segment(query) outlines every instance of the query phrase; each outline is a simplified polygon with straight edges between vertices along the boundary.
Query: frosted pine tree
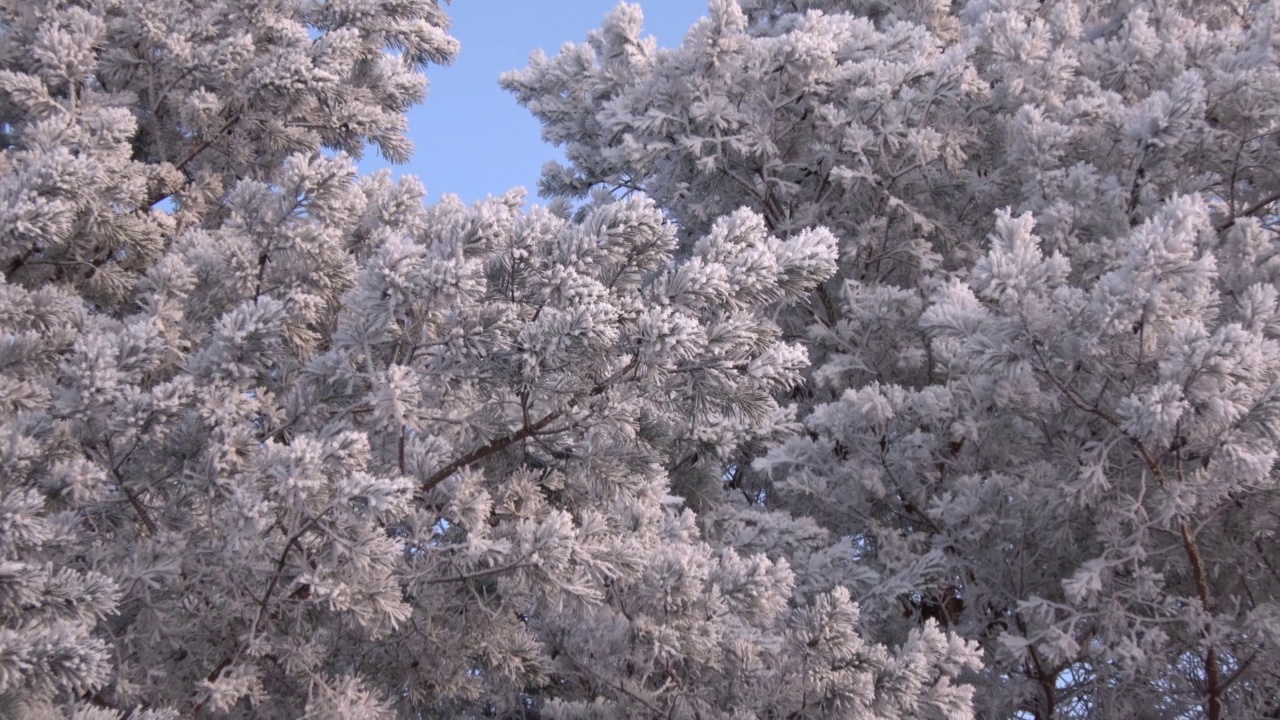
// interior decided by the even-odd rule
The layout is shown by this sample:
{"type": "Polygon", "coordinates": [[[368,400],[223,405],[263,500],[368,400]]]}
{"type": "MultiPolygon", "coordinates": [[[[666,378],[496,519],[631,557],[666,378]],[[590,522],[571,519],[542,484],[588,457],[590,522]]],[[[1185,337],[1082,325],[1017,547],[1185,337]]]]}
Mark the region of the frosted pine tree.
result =
{"type": "MultiPolygon", "coordinates": [[[[38,714],[43,701],[82,698],[99,705],[163,704],[152,692],[170,659],[139,658],[130,647],[156,638],[132,634],[136,615],[169,625],[182,624],[147,598],[156,591],[182,600],[167,581],[182,575],[184,538],[192,523],[168,524],[164,480],[183,476],[183,464],[200,453],[194,444],[167,458],[181,434],[165,433],[166,422],[191,425],[191,377],[181,369],[207,338],[210,325],[190,322],[217,311],[216,304],[184,298],[196,278],[170,255],[177,237],[230,225],[218,201],[230,183],[281,178],[282,160],[291,153],[331,149],[355,152],[370,139],[392,157],[405,155],[402,110],[423,95],[421,77],[413,68],[455,52],[434,2],[384,8],[375,19],[292,2],[263,8],[255,3],[4,3],[0,41],[0,177],[4,326],[3,500],[3,630],[0,688],[7,714],[38,714]],[[403,48],[403,60],[383,53],[388,44],[403,48]],[[176,213],[156,206],[170,197],[176,213]]],[[[272,252],[261,236],[236,247],[255,259],[262,280],[272,252]]],[[[326,298],[293,293],[299,308],[335,302],[339,286],[326,298]]],[[[189,492],[169,498],[172,503],[190,502],[189,492]]]]}
{"type": "Polygon", "coordinates": [[[570,161],[545,170],[542,192],[568,198],[646,191],[683,225],[688,241],[728,208],[751,206],[781,238],[823,225],[840,240],[839,273],[777,322],[810,349],[809,383],[793,394],[804,429],[754,462],[751,450],[726,462],[722,501],[699,515],[724,542],[791,559],[800,595],[846,585],[862,607],[864,631],[890,643],[931,619],[984,647],[985,670],[974,697],[983,717],[1246,717],[1280,714],[1276,630],[1278,604],[1274,392],[1275,237],[1278,90],[1275,7],[1272,3],[1118,2],[734,2],[716,2],[676,49],[660,50],[642,36],[639,9],[622,5],[588,40],[503,79],[570,161]]]}
{"type": "MultiPolygon", "coordinates": [[[[783,399],[800,385],[809,354],[773,320],[837,271],[837,240],[824,228],[777,234],[757,212],[734,208],[690,231],[686,249],[659,207],[641,198],[599,203],[574,221],[546,209],[523,210],[519,192],[466,208],[453,198],[427,208],[416,180],[356,176],[349,159],[371,143],[392,160],[407,156],[402,110],[422,97],[424,64],[447,61],[458,51],[436,2],[0,3],[0,549],[0,715],[23,718],[306,717],[969,717],[977,648],[926,624],[885,645],[862,636],[857,605],[842,586],[799,591],[790,561],[709,532],[720,504],[719,474],[728,460],[783,441],[798,425],[783,399]]],[[[761,521],[825,533],[808,521],[762,514],[761,521]]]]}

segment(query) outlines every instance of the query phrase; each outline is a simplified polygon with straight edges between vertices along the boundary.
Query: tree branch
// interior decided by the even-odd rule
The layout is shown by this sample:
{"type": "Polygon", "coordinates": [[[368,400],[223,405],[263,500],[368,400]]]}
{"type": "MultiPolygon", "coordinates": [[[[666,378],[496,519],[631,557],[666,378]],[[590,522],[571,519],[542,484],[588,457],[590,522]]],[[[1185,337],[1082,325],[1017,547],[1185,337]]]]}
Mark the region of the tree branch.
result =
{"type": "MultiPolygon", "coordinates": [[[[127,488],[123,476],[114,462],[107,462],[106,464],[120,489],[129,502],[147,530],[149,535],[153,537],[157,535],[157,526],[150,516],[146,508],[134,493],[127,488]]],[[[91,461],[95,461],[86,451],[85,456],[91,461]]]]}
{"type": "MultiPolygon", "coordinates": [[[[1190,564],[1198,595],[1206,615],[1212,615],[1213,605],[1201,554],[1189,525],[1184,520],[1180,524],[1180,532],[1184,550],[1190,564]]],[[[1206,694],[1205,709],[1208,720],[1222,720],[1222,694],[1224,690],[1220,677],[1221,669],[1217,658],[1216,647],[1208,642],[1203,660],[1206,676],[1206,694]]],[[[1077,408],[1101,418],[1116,428],[1120,427],[1120,421],[1096,407],[1090,407],[1064,384],[1050,371],[1039,349],[1034,349],[1041,362],[1045,374],[1060,392],[1077,408]]],[[[1161,486],[1167,485],[1167,478],[1162,466],[1141,440],[1122,430],[1122,434],[1134,447],[1147,467],[1161,486]]],[[[1207,639],[1208,633],[1207,626],[1203,632],[1207,639]]]]}
{"type": "MultiPolygon", "coordinates": [[[[1206,713],[1209,720],[1221,720],[1222,712],[1222,701],[1221,696],[1223,688],[1220,678],[1220,670],[1216,655],[1216,647],[1210,642],[1205,651],[1204,663],[1206,674],[1206,713]]],[[[1183,522],[1180,527],[1184,548],[1191,564],[1198,595],[1205,613],[1209,615],[1212,611],[1211,595],[1198,546],[1187,523],[1183,522]]],[[[1207,626],[1204,635],[1209,635],[1207,626]]]]}
{"type": "Polygon", "coordinates": [[[547,415],[532,425],[525,425],[517,432],[495,440],[451,462],[425,480],[422,485],[422,492],[427,492],[459,470],[499,452],[533,435],[553,422],[562,415],[562,411],[557,411],[547,415]]]}
{"type": "Polygon", "coordinates": [[[536,566],[532,563],[527,562],[527,556],[515,562],[509,564],[475,572],[451,577],[439,578],[423,581],[423,585],[436,585],[474,580],[536,566]]]}
{"type": "MultiPolygon", "coordinates": [[[[300,538],[334,508],[330,505],[319,514],[309,520],[287,540],[277,562],[259,605],[258,610],[247,639],[240,645],[234,656],[224,658],[206,678],[209,683],[215,682],[223,670],[235,663],[243,653],[247,644],[253,641],[265,616],[271,597],[279,583],[289,554],[300,538]]],[[[202,717],[206,702],[202,701],[196,705],[194,712],[196,717],[202,717]]]]}
{"type": "Polygon", "coordinates": [[[1219,232],[1225,231],[1233,226],[1238,219],[1251,216],[1266,208],[1273,203],[1280,201],[1280,191],[1252,205],[1242,212],[1233,214],[1230,218],[1223,222],[1218,224],[1215,229],[1219,232]]]}
{"type": "Polygon", "coordinates": [[[192,149],[177,163],[175,163],[175,169],[181,171],[202,152],[213,144],[214,140],[227,132],[240,120],[241,112],[237,111],[230,116],[230,117],[219,130],[192,149]]]}
{"type": "MultiPolygon", "coordinates": [[[[227,133],[241,119],[241,112],[237,111],[213,134],[199,143],[187,152],[174,166],[175,170],[181,171],[201,153],[213,145],[215,139],[227,133]]],[[[172,196],[173,193],[163,193],[156,195],[149,196],[145,202],[148,208],[172,196]]]]}
{"type": "MultiPolygon", "coordinates": [[[[421,488],[422,493],[428,492],[456,472],[538,434],[578,403],[578,397],[568,403],[566,409],[554,411],[532,424],[525,423],[519,431],[503,437],[497,438],[465,455],[452,461],[423,481],[421,488]]],[[[628,363],[612,377],[604,380],[592,387],[585,397],[593,397],[602,393],[615,381],[636,366],[637,360],[634,356],[628,363]]]]}

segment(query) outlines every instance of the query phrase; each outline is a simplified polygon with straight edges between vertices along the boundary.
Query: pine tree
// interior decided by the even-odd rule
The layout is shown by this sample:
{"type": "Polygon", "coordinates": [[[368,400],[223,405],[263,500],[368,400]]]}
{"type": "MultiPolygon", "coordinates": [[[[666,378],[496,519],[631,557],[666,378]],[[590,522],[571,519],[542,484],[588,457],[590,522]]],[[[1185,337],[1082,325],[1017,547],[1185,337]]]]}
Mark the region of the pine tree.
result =
{"type": "Polygon", "coordinates": [[[1277,218],[1280,90],[1274,3],[1157,1],[716,0],[679,47],[663,51],[642,37],[639,8],[621,5],[588,40],[504,77],[504,83],[544,125],[544,138],[563,146],[569,164],[547,166],[540,189],[568,200],[646,192],[680,223],[685,246],[727,210],[749,206],[780,239],[822,225],[839,239],[839,272],[777,320],[786,336],[805,342],[812,362],[805,386],[791,393],[802,427],[761,455],[754,446],[725,461],[724,493],[699,513],[709,532],[729,545],[791,562],[801,596],[847,586],[862,609],[861,629],[873,640],[896,643],[924,621],[935,621],[984,649],[974,700],[982,717],[1257,717],[1280,712],[1279,579],[1276,402],[1277,218]]]}
{"type": "MultiPolygon", "coordinates": [[[[810,359],[777,321],[838,269],[837,238],[821,227],[778,234],[758,212],[733,207],[684,235],[650,199],[601,200],[574,220],[550,209],[523,210],[519,191],[465,208],[455,197],[427,207],[417,180],[357,176],[351,162],[370,143],[393,161],[407,157],[403,110],[423,97],[422,69],[459,51],[435,0],[314,2],[12,0],[0,4],[0,570],[0,715],[23,718],[310,717],[969,717],[977,648],[929,623],[884,645],[864,636],[850,591],[838,586],[799,589],[791,559],[723,537],[743,516],[724,515],[719,474],[730,460],[782,442],[798,427],[785,398],[799,387],[810,359]]],[[[830,537],[806,519],[758,513],[760,523],[830,537]]]]}

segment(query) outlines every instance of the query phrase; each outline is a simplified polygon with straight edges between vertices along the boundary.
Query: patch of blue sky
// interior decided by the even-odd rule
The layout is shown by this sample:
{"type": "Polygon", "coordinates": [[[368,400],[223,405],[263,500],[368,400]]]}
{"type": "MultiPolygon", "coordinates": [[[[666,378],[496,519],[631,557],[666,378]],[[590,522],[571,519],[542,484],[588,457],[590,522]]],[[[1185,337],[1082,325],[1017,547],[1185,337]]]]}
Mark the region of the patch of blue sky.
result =
{"type": "MultiPolygon", "coordinates": [[[[521,186],[528,191],[527,201],[538,203],[536,187],[541,168],[547,161],[563,159],[561,152],[542,141],[538,122],[497,84],[502,72],[527,67],[529,54],[539,48],[552,55],[566,42],[584,42],[589,31],[599,27],[605,15],[617,4],[614,0],[559,0],[549,3],[531,3],[524,0],[456,0],[445,9],[453,20],[452,34],[461,42],[461,54],[451,66],[427,68],[431,84],[426,102],[409,111],[409,136],[416,148],[411,162],[397,166],[388,163],[373,149],[359,162],[362,174],[389,167],[394,175],[416,175],[428,189],[427,202],[436,202],[446,193],[454,193],[468,203],[521,186]]],[[[706,4],[697,0],[651,0],[639,2],[645,14],[645,34],[655,36],[662,47],[678,45],[695,21],[706,14],[706,4]]]]}

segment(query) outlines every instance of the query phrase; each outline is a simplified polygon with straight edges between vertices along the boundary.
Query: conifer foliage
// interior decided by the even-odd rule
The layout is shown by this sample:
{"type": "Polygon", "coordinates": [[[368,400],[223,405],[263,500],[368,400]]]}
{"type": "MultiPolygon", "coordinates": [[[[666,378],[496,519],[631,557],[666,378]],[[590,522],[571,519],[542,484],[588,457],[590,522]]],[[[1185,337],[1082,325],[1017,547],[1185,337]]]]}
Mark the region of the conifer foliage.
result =
{"type": "Polygon", "coordinates": [[[357,176],[350,161],[370,143],[391,160],[408,157],[403,110],[423,97],[423,69],[458,52],[436,0],[37,0],[0,1],[0,717],[26,718],[765,717],[968,717],[978,648],[928,622],[883,645],[864,635],[856,595],[840,584],[799,587],[793,555],[748,542],[752,528],[787,528],[816,542],[832,539],[812,521],[726,502],[722,475],[737,459],[783,442],[799,428],[788,402],[810,366],[806,346],[775,321],[838,272],[838,238],[820,226],[779,233],[760,212],[730,207],[683,239],[658,203],[637,197],[592,203],[574,219],[552,209],[523,210],[519,191],[466,208],[453,198],[428,207],[416,180],[357,176]]]}
{"type": "Polygon", "coordinates": [[[0,0],[0,718],[208,718],[1222,718],[1280,716],[1280,63],[1276,3],[1239,0],[714,0],[680,46],[663,51],[643,35],[640,8],[621,4],[588,39],[502,78],[567,155],[540,184],[551,206],[527,209],[521,190],[468,206],[449,196],[429,206],[416,179],[358,175],[351,161],[370,148],[397,162],[410,157],[404,111],[425,96],[425,71],[460,52],[438,0],[0,0]]]}
{"type": "Polygon", "coordinates": [[[642,39],[639,8],[620,6],[588,40],[504,77],[504,83],[544,124],[544,137],[563,146],[569,162],[544,170],[542,191],[567,198],[643,192],[659,201],[691,239],[730,208],[752,207],[780,239],[824,225],[840,242],[839,271],[777,320],[789,336],[803,338],[813,360],[796,400],[801,427],[763,453],[736,457],[722,507],[702,511],[713,527],[740,527],[748,516],[806,518],[722,535],[727,544],[789,559],[801,594],[846,586],[862,607],[861,628],[871,640],[893,644],[929,619],[981,647],[984,667],[975,682],[975,710],[983,717],[1280,718],[1280,489],[1275,465],[1280,448],[1276,240],[1280,178],[1280,74],[1275,3],[1166,0],[713,0],[709,14],[671,51],[642,39]]]}

